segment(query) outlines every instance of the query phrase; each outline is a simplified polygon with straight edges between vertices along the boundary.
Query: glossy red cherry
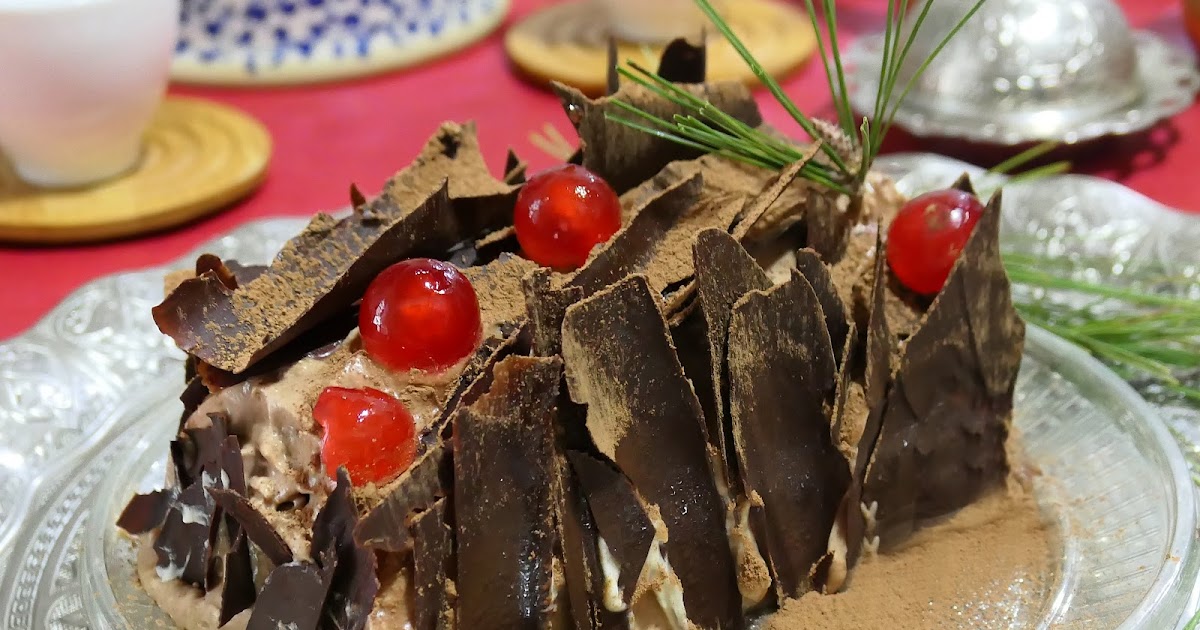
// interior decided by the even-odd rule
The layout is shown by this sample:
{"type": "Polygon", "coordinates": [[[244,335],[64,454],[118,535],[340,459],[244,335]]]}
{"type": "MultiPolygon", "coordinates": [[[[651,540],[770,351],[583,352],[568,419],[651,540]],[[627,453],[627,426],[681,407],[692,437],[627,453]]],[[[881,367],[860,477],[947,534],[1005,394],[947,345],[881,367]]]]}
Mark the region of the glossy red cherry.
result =
{"type": "Polygon", "coordinates": [[[437,371],[451,366],[471,354],[478,345],[481,335],[481,317],[476,294],[469,280],[454,266],[445,262],[428,259],[411,259],[392,265],[377,276],[367,289],[360,308],[359,325],[364,348],[371,358],[393,370],[400,371],[412,370],[437,371]]]}
{"type": "Polygon", "coordinates": [[[886,253],[889,266],[900,282],[914,292],[925,295],[932,295],[939,292],[947,280],[954,264],[965,247],[975,225],[984,211],[984,205],[974,196],[956,189],[948,189],[928,193],[912,199],[901,207],[889,228],[886,253]]]}
{"type": "Polygon", "coordinates": [[[328,474],[334,478],[340,465],[346,467],[352,481],[357,485],[386,483],[400,474],[410,466],[416,455],[415,422],[407,408],[398,400],[381,391],[372,388],[360,389],[327,387],[319,396],[313,410],[314,420],[325,429],[322,444],[322,460],[328,474]]]}
{"type": "Polygon", "coordinates": [[[575,269],[582,265],[595,245],[605,242],[621,227],[621,209],[617,194],[602,178],[580,166],[569,164],[534,175],[524,186],[517,197],[514,215],[514,224],[518,240],[526,256],[538,264],[561,270],[575,269]]]}

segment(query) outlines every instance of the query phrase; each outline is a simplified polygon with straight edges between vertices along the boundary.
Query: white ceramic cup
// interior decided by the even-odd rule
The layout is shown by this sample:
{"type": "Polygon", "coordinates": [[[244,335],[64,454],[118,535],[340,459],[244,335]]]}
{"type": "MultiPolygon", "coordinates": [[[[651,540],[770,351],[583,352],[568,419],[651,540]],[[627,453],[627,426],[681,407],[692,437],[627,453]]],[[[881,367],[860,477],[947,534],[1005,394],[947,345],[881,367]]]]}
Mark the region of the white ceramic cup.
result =
{"type": "MultiPolygon", "coordinates": [[[[614,34],[621,40],[640,43],[662,43],[678,37],[696,38],[709,22],[693,0],[595,0],[600,2],[608,15],[614,34]]],[[[720,10],[725,2],[713,2],[714,7],[720,10]]]]}
{"type": "Polygon", "coordinates": [[[179,0],[0,0],[0,149],[7,155],[21,178],[33,184],[54,187],[83,185],[116,176],[132,168],[139,159],[143,134],[163,96],[178,30],[179,0]]]}

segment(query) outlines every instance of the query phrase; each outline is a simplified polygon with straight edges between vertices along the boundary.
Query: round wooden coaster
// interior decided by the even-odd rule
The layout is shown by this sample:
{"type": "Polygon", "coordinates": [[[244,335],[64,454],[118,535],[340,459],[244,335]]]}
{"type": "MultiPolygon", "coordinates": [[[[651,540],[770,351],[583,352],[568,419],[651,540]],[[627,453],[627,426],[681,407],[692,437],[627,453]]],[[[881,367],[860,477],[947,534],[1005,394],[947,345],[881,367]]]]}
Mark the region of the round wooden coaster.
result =
{"type": "Polygon", "coordinates": [[[133,170],[122,176],[86,187],[67,189],[42,189],[19,180],[9,163],[0,155],[0,241],[46,244],[97,241],[140,234],[174,226],[218,210],[254,190],[263,180],[271,152],[271,139],[266,129],[257,121],[240,111],[205,100],[173,97],[165,100],[145,135],[143,156],[133,170]]]}
{"type": "MultiPolygon", "coordinates": [[[[528,16],[508,30],[505,39],[506,52],[516,67],[540,83],[547,83],[552,80],[571,85],[592,96],[603,94],[606,87],[608,42],[611,31],[604,9],[591,0],[576,0],[549,6],[528,16]]],[[[771,76],[779,77],[798,67],[816,50],[816,39],[810,18],[799,9],[769,0],[739,0],[728,3],[724,18],[771,76]]],[[[709,32],[707,71],[709,80],[737,80],[753,83],[756,79],[739,55],[720,34],[709,32]]],[[[618,42],[618,61],[632,60],[652,69],[656,67],[663,46],[618,42]]]]}

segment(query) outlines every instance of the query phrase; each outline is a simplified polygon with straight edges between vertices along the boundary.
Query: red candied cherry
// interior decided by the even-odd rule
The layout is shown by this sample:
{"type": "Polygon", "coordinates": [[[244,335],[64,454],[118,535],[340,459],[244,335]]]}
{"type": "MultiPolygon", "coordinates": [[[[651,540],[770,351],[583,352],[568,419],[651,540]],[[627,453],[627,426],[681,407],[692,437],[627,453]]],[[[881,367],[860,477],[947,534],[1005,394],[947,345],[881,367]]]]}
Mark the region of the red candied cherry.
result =
{"type": "Polygon", "coordinates": [[[372,388],[356,389],[329,387],[321,392],[313,409],[314,420],[324,428],[321,453],[327,473],[334,478],[339,466],[345,466],[353,482],[358,485],[371,483],[382,484],[395,478],[410,466],[416,456],[415,422],[408,410],[400,401],[381,391],[372,388]]]}
{"type": "Polygon", "coordinates": [[[985,209],[981,202],[973,195],[953,188],[926,193],[911,200],[900,208],[889,229],[886,253],[889,266],[900,282],[914,292],[925,295],[935,295],[944,285],[957,259],[965,247],[975,225],[985,209]]]}
{"type": "Polygon", "coordinates": [[[521,189],[515,205],[514,224],[518,241],[526,256],[538,264],[560,270],[575,269],[582,265],[595,245],[605,242],[621,227],[621,210],[618,196],[603,178],[580,166],[568,164],[534,175],[521,189]]]}
{"type": "Polygon", "coordinates": [[[473,352],[481,339],[481,316],[476,294],[469,280],[454,266],[445,262],[428,259],[410,259],[391,266],[378,275],[368,287],[360,307],[359,326],[364,348],[371,358],[395,371],[421,370],[438,371],[450,367],[473,352]]]}

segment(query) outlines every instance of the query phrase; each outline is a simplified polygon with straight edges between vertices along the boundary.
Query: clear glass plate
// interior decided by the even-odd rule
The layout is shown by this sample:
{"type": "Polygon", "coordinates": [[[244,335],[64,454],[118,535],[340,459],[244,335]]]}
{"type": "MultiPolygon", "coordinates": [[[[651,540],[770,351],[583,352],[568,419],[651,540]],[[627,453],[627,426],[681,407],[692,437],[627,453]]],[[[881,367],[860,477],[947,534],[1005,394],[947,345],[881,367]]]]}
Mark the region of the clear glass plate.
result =
{"type": "MultiPolygon", "coordinates": [[[[148,312],[160,295],[162,269],[105,278],[76,292],[28,334],[0,345],[0,629],[145,628],[166,621],[133,582],[132,546],[112,525],[127,496],[161,483],[167,442],[177,419],[182,357],[156,333],[148,312]]],[[[1200,565],[1196,537],[1196,501],[1183,455],[1159,413],[1167,407],[1176,432],[1195,436],[1196,412],[1166,399],[1154,410],[1127,385],[1087,355],[1041,330],[1031,330],[1018,388],[1016,421],[1024,436],[1027,453],[1045,473],[1035,487],[1047,518],[1059,528],[1065,542],[1055,588],[1042,609],[1028,611],[1018,627],[1117,628],[1172,628],[1198,607],[1194,579],[1200,565]]],[[[1080,257],[1082,275],[1134,282],[1141,269],[1168,270],[1182,281],[1173,290],[1200,297],[1197,275],[1200,222],[1176,214],[1118,185],[1088,178],[1069,177],[1011,187],[1006,205],[1006,247],[1080,257]],[[1113,262],[1098,270],[1092,263],[1098,255],[1113,262]]],[[[201,249],[245,261],[266,261],[302,224],[296,219],[252,223],[201,249]]],[[[899,156],[883,161],[908,193],[943,185],[968,167],[936,156],[899,156]]]]}

